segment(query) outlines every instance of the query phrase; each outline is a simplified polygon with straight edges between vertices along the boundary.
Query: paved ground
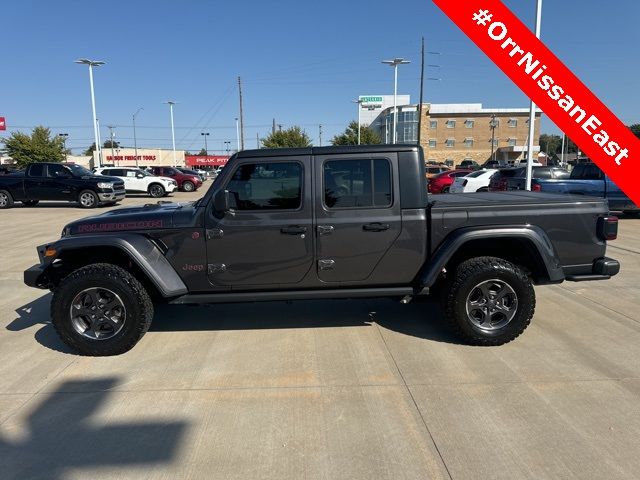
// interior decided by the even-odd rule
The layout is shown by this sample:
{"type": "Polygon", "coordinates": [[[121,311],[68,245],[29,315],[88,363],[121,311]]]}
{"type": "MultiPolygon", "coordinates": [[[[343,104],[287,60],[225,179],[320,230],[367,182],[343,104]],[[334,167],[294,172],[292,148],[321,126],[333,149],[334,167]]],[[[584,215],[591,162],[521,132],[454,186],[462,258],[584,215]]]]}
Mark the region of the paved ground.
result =
{"type": "MultiPolygon", "coordinates": [[[[499,348],[477,348],[460,345],[442,328],[439,311],[433,305],[401,305],[386,301],[337,301],[224,306],[159,308],[151,330],[131,352],[114,358],[86,358],[72,355],[57,338],[48,322],[49,294],[22,286],[22,271],[36,261],[35,245],[58,236],[64,223],[88,213],[65,205],[1,211],[0,328],[0,478],[75,478],[392,479],[596,479],[639,478],[640,463],[640,220],[623,219],[620,236],[608,253],[622,261],[623,272],[611,281],[538,288],[538,308],[532,327],[515,342],[499,348]]],[[[147,203],[146,197],[125,200],[127,205],[147,203]]]]}

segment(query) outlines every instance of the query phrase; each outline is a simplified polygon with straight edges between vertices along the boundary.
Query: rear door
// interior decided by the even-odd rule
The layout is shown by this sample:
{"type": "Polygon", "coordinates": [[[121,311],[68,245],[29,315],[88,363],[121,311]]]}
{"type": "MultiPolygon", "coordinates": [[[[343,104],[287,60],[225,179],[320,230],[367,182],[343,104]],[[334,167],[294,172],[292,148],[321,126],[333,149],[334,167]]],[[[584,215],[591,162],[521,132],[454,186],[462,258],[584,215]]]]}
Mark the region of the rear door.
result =
{"type": "Polygon", "coordinates": [[[369,277],[401,232],[401,216],[398,192],[397,153],[373,155],[367,154],[343,156],[320,155],[314,158],[315,180],[317,192],[315,210],[317,226],[317,275],[322,282],[363,282],[369,277]]]}
{"type": "Polygon", "coordinates": [[[29,165],[25,172],[24,183],[25,197],[26,199],[41,200],[45,199],[46,168],[46,164],[34,163],[29,165]]]}
{"type": "Polygon", "coordinates": [[[233,173],[225,178],[220,188],[229,191],[234,212],[223,214],[215,211],[212,204],[207,214],[206,225],[206,234],[209,282],[217,286],[230,286],[233,290],[249,286],[264,286],[271,289],[293,285],[302,281],[313,265],[313,232],[311,178],[311,164],[309,156],[287,156],[281,158],[263,159],[244,159],[235,164],[233,173]]]}

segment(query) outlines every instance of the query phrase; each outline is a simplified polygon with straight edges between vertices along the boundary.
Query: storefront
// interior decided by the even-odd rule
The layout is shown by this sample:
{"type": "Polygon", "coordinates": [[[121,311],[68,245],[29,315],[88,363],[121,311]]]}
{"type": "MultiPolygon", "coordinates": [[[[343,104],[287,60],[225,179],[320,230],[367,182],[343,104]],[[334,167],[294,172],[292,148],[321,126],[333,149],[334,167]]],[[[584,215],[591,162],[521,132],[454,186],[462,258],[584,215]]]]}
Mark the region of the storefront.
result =
{"type": "Polygon", "coordinates": [[[200,156],[192,155],[185,155],[185,162],[186,166],[191,167],[203,169],[207,170],[210,169],[218,168],[225,165],[229,159],[229,156],[215,155],[200,156]]]}

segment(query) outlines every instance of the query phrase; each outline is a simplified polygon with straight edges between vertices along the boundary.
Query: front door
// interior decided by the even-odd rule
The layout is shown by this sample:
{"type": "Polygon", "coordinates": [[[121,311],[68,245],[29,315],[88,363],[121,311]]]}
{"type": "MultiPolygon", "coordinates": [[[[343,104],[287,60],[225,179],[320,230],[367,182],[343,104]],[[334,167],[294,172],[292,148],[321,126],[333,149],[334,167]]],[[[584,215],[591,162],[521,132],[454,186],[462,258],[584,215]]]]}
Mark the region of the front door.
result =
{"type": "Polygon", "coordinates": [[[324,282],[361,282],[368,279],[401,232],[401,214],[398,193],[398,178],[396,154],[388,153],[373,157],[369,154],[351,155],[346,159],[335,156],[316,156],[315,161],[316,183],[319,194],[315,209],[317,225],[317,271],[319,279],[324,282]]]}
{"type": "Polygon", "coordinates": [[[302,281],[313,265],[313,235],[311,177],[311,164],[309,156],[288,157],[254,160],[250,158],[240,161],[221,183],[220,188],[229,191],[232,212],[222,213],[209,206],[206,223],[208,274],[210,282],[217,286],[229,286],[233,289],[261,285],[271,288],[281,285],[291,285],[302,281]]]}

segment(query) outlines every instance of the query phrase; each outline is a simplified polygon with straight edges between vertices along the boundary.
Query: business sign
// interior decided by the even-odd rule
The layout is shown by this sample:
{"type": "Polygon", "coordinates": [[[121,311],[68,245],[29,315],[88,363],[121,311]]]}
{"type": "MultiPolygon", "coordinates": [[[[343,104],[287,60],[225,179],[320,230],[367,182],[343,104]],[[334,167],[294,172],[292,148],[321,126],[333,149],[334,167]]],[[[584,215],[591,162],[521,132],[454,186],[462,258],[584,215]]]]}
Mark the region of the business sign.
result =
{"type": "Polygon", "coordinates": [[[6,122],[5,117],[0,117],[0,130],[6,130],[6,122]]]}
{"type": "Polygon", "coordinates": [[[358,100],[360,105],[362,109],[373,110],[382,108],[383,104],[383,96],[359,96],[358,100]]]}
{"type": "MultiPolygon", "coordinates": [[[[106,158],[107,161],[135,161],[137,156],[133,155],[107,155],[106,158]]],[[[138,155],[136,160],[150,161],[154,161],[157,159],[156,155],[138,155]]]]}
{"type": "Polygon", "coordinates": [[[186,165],[193,166],[222,166],[226,164],[229,159],[229,156],[215,155],[200,156],[192,155],[185,155],[185,161],[186,165]]]}

